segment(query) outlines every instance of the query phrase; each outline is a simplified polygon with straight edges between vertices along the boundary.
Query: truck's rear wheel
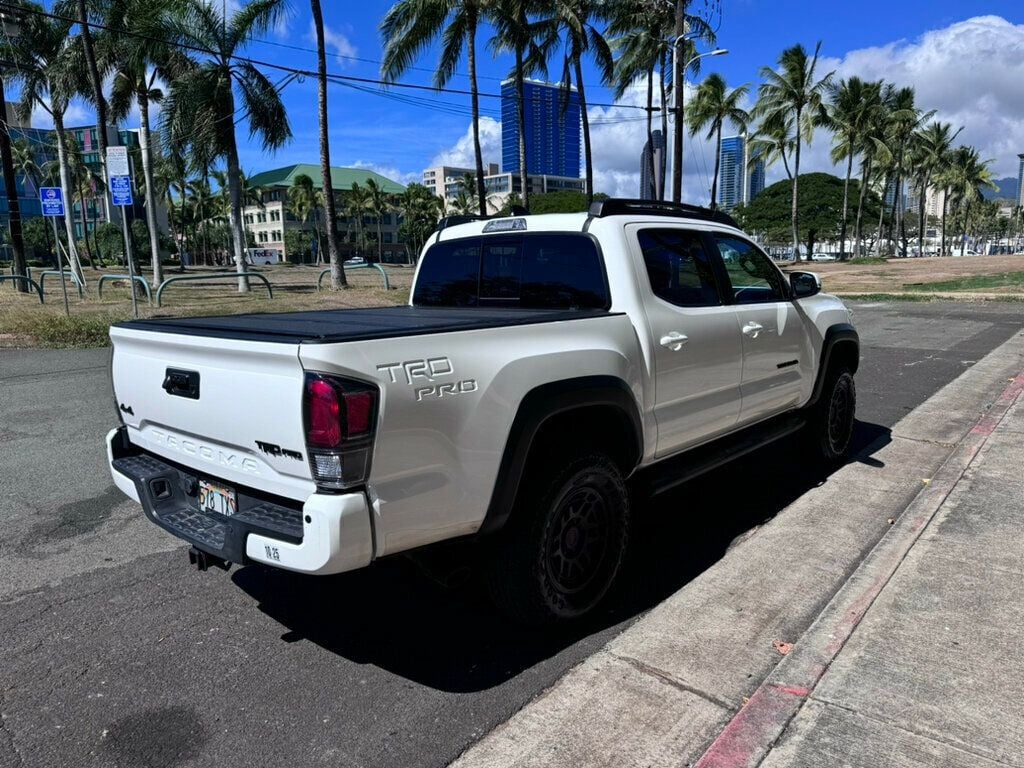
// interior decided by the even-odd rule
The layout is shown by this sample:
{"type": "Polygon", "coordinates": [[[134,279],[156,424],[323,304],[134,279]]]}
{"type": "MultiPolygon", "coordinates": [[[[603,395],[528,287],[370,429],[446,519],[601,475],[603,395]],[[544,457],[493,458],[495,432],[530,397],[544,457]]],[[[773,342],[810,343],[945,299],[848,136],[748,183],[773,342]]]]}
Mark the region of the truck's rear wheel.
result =
{"type": "Polygon", "coordinates": [[[579,618],[593,610],[607,594],[621,568],[629,533],[629,495],[619,468],[604,454],[593,453],[580,457],[551,470],[533,475],[532,487],[523,487],[508,529],[504,531],[490,568],[489,580],[492,594],[499,606],[519,622],[539,624],[579,618]]]}
{"type": "Polygon", "coordinates": [[[855,423],[856,405],[856,390],[852,373],[846,367],[837,367],[830,371],[826,379],[821,398],[815,407],[809,427],[812,448],[826,463],[835,464],[845,459],[849,451],[850,443],[855,423]]]}

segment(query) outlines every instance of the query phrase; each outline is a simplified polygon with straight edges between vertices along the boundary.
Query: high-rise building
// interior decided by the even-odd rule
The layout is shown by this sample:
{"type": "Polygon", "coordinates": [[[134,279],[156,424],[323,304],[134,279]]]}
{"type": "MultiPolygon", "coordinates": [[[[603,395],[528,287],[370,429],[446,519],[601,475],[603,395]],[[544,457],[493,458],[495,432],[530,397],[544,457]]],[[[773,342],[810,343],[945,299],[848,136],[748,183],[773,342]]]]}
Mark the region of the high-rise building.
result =
{"type": "MultiPolygon", "coordinates": [[[[530,174],[580,178],[581,113],[577,91],[571,87],[566,95],[561,86],[527,79],[524,84],[525,126],[525,144],[528,170],[530,174]]],[[[519,135],[517,113],[517,96],[514,81],[510,79],[501,84],[502,104],[502,171],[516,173],[520,171],[519,154],[519,135]]]]}
{"type": "Polygon", "coordinates": [[[765,188],[765,164],[763,160],[755,158],[753,164],[749,158],[747,136],[743,135],[722,138],[718,191],[718,208],[729,211],[741,203],[748,203],[765,188]]]}
{"type": "Polygon", "coordinates": [[[666,162],[665,140],[661,130],[653,130],[651,141],[645,142],[641,155],[640,164],[640,199],[658,200],[658,196],[665,178],[666,162]],[[653,176],[651,175],[652,165],[652,152],[653,154],[653,176]]]}
{"type": "Polygon", "coordinates": [[[1024,206],[1024,153],[1017,155],[1020,161],[1019,168],[1017,191],[1017,206],[1024,206]]]}

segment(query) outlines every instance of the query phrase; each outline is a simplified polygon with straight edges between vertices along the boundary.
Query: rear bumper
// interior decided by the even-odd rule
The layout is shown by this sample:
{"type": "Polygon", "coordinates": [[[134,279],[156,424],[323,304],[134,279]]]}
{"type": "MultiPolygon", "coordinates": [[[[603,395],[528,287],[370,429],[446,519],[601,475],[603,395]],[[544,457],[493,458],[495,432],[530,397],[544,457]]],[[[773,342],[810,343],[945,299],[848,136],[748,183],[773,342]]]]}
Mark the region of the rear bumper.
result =
{"type": "Polygon", "coordinates": [[[238,489],[238,512],[230,518],[200,511],[195,490],[200,474],[131,445],[123,428],[111,430],[106,439],[109,465],[114,483],[124,493],[141,504],[145,514],[152,522],[209,554],[240,564],[258,562],[294,571],[313,574],[339,573],[368,565],[373,558],[373,541],[369,506],[364,493],[314,494],[301,504],[238,489]]]}

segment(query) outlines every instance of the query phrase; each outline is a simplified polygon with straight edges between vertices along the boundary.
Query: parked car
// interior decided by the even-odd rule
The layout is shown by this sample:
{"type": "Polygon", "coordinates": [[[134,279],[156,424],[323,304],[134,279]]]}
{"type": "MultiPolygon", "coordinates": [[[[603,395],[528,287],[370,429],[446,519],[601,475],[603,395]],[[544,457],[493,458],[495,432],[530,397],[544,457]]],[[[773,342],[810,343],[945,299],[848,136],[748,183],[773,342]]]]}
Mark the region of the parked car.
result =
{"type": "Polygon", "coordinates": [[[366,266],[368,262],[364,257],[359,256],[357,257],[353,257],[345,260],[343,265],[350,267],[362,266],[366,266]]]}
{"type": "Polygon", "coordinates": [[[832,262],[837,260],[836,256],[826,253],[819,252],[817,253],[813,253],[811,257],[811,261],[818,262],[832,262]]]}
{"type": "Polygon", "coordinates": [[[106,436],[112,480],[154,523],[191,544],[190,560],[200,568],[258,563],[309,574],[329,574],[365,567],[375,560],[454,540],[484,549],[483,574],[495,599],[513,616],[529,624],[579,618],[599,606],[620,573],[630,535],[634,497],[661,493],[752,449],[798,433],[823,461],[839,462],[848,450],[854,423],[859,344],[851,313],[808,272],[783,273],[725,214],[688,206],[614,199],[596,202],[588,213],[506,217],[438,227],[421,254],[408,306],[215,317],[154,318],[118,323],[111,328],[113,386],[121,424],[106,436]]]}
{"type": "Polygon", "coordinates": [[[254,248],[246,248],[246,259],[249,264],[254,266],[261,265],[269,265],[282,262],[281,251],[276,249],[254,248]]]}

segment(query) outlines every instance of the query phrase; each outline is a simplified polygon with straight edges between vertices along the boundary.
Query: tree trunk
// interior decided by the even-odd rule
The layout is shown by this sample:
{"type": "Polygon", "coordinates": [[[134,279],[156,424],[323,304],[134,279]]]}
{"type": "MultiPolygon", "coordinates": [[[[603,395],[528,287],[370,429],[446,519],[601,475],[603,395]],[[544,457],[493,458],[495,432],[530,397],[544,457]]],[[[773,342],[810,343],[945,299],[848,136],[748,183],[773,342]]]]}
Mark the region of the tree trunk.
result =
{"type": "Polygon", "coordinates": [[[926,229],[925,202],[928,178],[924,174],[921,178],[919,204],[919,223],[918,242],[919,248],[918,257],[924,257],[924,238],[926,229]]]}
{"type": "MultiPolygon", "coordinates": [[[[88,22],[87,0],[77,0],[78,19],[86,62],[93,94],[93,101],[96,111],[97,138],[99,146],[99,156],[101,168],[101,174],[105,184],[108,180],[106,160],[106,152],[108,145],[106,132],[107,118],[107,105],[103,92],[103,83],[97,64],[91,31],[88,22]]],[[[111,221],[110,208],[106,193],[102,195],[105,218],[107,222],[111,221]]]]}
{"type": "MultiPolygon", "coordinates": [[[[668,143],[668,116],[667,99],[665,83],[665,77],[666,55],[662,51],[660,65],[660,97],[662,132],[663,154],[663,159],[667,155],[668,143]]],[[[658,192],[657,196],[659,200],[665,200],[666,175],[663,161],[658,171],[658,192]]]]}
{"type": "Polygon", "coordinates": [[[320,154],[324,200],[325,222],[331,273],[331,290],[337,290],[348,286],[343,263],[339,254],[335,201],[330,169],[331,165],[328,126],[327,71],[323,21],[320,0],[311,0],[311,7],[317,42],[318,72],[318,107],[320,154]]]}
{"type": "Polygon", "coordinates": [[[155,191],[153,177],[153,160],[148,108],[149,104],[148,93],[144,88],[137,93],[137,98],[140,114],[140,126],[143,173],[146,190],[146,219],[149,230],[149,235],[154,285],[159,285],[162,281],[162,268],[159,250],[159,233],[157,228],[155,191]]]}
{"type": "MultiPolygon", "coordinates": [[[[883,236],[884,217],[886,208],[884,198],[883,198],[880,210],[875,247],[874,249],[876,254],[880,256],[881,252],[883,236]]],[[[886,178],[884,188],[888,190],[888,184],[890,180],[886,178]]]]}
{"type": "Polygon", "coordinates": [[[476,169],[476,182],[480,216],[487,216],[487,209],[482,152],[480,140],[479,125],[480,116],[479,105],[479,98],[476,68],[476,39],[477,23],[474,17],[470,22],[468,33],[468,63],[470,80],[473,134],[476,169]]]}
{"type": "MultiPolygon", "coordinates": [[[[246,293],[250,291],[249,279],[243,274],[246,270],[244,258],[245,248],[243,236],[240,196],[241,177],[234,127],[226,132],[227,138],[227,169],[230,205],[229,214],[229,220],[232,237],[233,253],[236,270],[239,274],[238,281],[238,288],[240,293],[246,293]]],[[[234,115],[234,100],[229,91],[228,99],[229,113],[234,115]]]]}
{"type": "Polygon", "coordinates": [[[83,239],[85,246],[85,257],[91,269],[96,270],[97,268],[94,262],[88,236],[88,223],[86,213],[86,198],[84,189],[80,186],[78,190],[80,209],[80,219],[83,229],[83,239]]]}
{"type": "Polygon", "coordinates": [[[516,51],[516,60],[515,83],[517,94],[518,147],[520,171],[521,197],[524,208],[529,209],[529,186],[528,167],[525,132],[526,128],[525,109],[525,93],[523,52],[522,48],[517,46],[516,51]]]}
{"type": "MultiPolygon", "coordinates": [[[[8,204],[10,236],[13,254],[13,264],[14,274],[27,277],[27,265],[25,254],[19,201],[18,197],[9,128],[6,118],[7,101],[2,77],[0,77],[0,109],[5,113],[0,116],[2,124],[0,131],[0,154],[8,204]]],[[[15,289],[26,294],[30,286],[27,280],[15,280],[15,289]]]]}
{"type": "Polygon", "coordinates": [[[848,156],[848,160],[844,184],[843,197],[843,206],[840,235],[840,261],[846,261],[846,241],[848,229],[848,210],[849,188],[852,172],[853,159],[854,155],[851,143],[851,150],[848,156]]]}
{"type": "Polygon", "coordinates": [[[856,258],[862,255],[863,226],[863,209],[866,198],[868,184],[870,176],[870,160],[865,158],[863,162],[862,171],[861,187],[859,191],[858,204],[855,222],[855,233],[854,256],[856,258]]]}
{"type": "Polygon", "coordinates": [[[578,56],[574,63],[581,117],[585,160],[585,188],[588,206],[592,203],[594,194],[592,155],[590,133],[581,60],[578,56]]]}
{"type": "MultiPolygon", "coordinates": [[[[799,244],[798,234],[799,230],[798,203],[798,181],[800,162],[801,142],[800,123],[802,110],[797,109],[795,125],[796,131],[796,138],[794,160],[794,170],[792,178],[791,206],[792,239],[794,250],[795,261],[800,261],[799,244]]],[[[809,259],[811,254],[807,254],[809,259]]]]}
{"type": "Polygon", "coordinates": [[[947,223],[948,203],[949,195],[948,191],[944,190],[942,215],[941,224],[941,243],[939,251],[939,256],[944,256],[946,252],[947,232],[947,223]]]}
{"type": "Polygon", "coordinates": [[[378,263],[382,262],[383,247],[382,228],[383,213],[378,212],[376,217],[377,221],[378,247],[378,263]]]}
{"type": "Polygon", "coordinates": [[[648,161],[647,167],[649,187],[641,190],[641,198],[654,200],[658,200],[658,182],[655,170],[655,151],[653,137],[653,89],[654,67],[653,63],[648,72],[647,103],[646,128],[647,135],[648,161]]]}
{"type": "MultiPolygon", "coordinates": [[[[61,186],[66,192],[71,189],[65,145],[65,133],[63,123],[63,116],[58,110],[54,110],[53,116],[54,122],[54,129],[57,136],[58,162],[61,186]]],[[[72,214],[70,200],[66,199],[64,220],[68,243],[68,255],[69,267],[84,284],[84,276],[79,259],[74,237],[72,214]]]]}
{"type": "MultiPolygon", "coordinates": [[[[720,169],[720,163],[722,139],[722,122],[719,121],[717,128],[715,165],[711,191],[711,210],[717,210],[717,185],[720,169]]],[[[741,171],[742,174],[746,174],[748,169],[744,166],[741,171]]]]}
{"type": "Polygon", "coordinates": [[[961,242],[961,257],[965,256],[966,248],[966,241],[968,233],[968,229],[970,206],[969,200],[965,199],[964,202],[963,231],[961,242]]]}

